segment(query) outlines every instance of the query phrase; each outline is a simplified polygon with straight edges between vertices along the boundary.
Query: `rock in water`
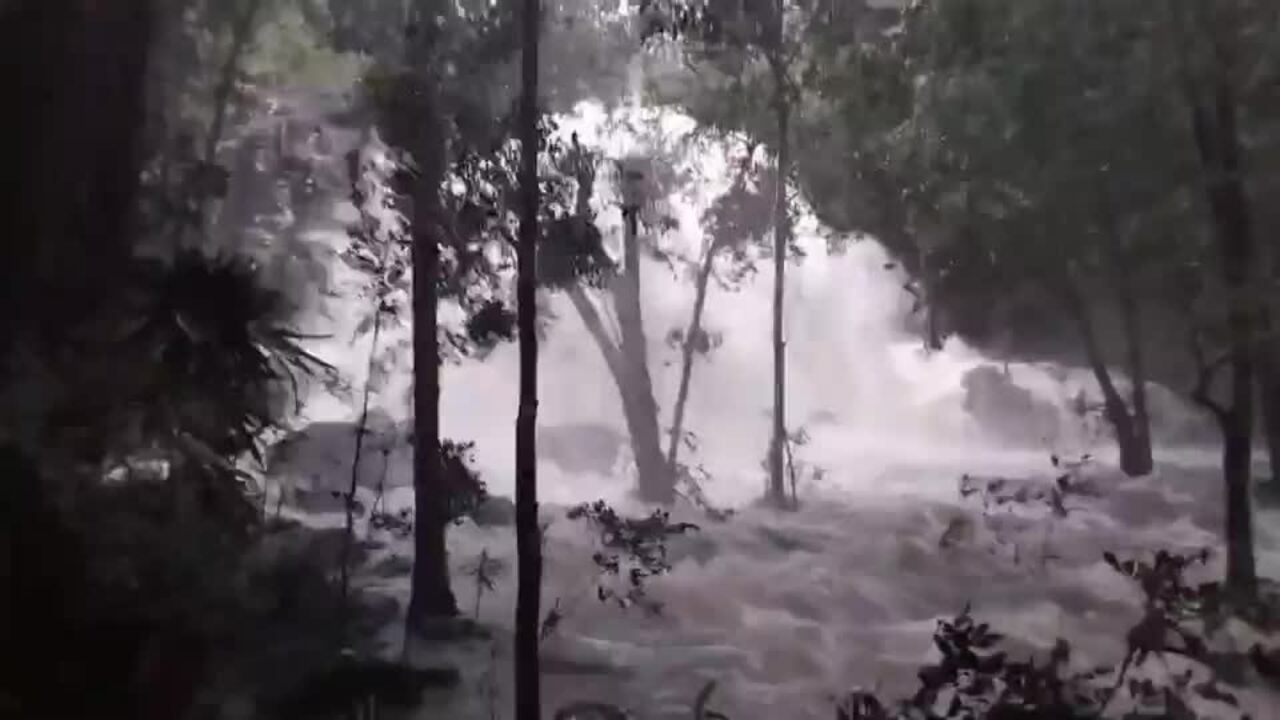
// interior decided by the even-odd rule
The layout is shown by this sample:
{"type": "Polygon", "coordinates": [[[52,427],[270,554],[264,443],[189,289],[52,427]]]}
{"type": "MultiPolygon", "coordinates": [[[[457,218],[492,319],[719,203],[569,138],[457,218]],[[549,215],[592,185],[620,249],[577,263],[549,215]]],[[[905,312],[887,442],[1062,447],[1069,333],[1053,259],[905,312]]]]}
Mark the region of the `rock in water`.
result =
{"type": "Polygon", "coordinates": [[[628,720],[631,716],[624,710],[612,704],[595,702],[577,702],[559,709],[554,716],[554,720],[628,720]]]}
{"type": "Polygon", "coordinates": [[[550,462],[566,473],[573,474],[591,474],[609,476],[613,474],[629,445],[629,437],[612,427],[597,423],[574,423],[562,425],[544,426],[538,428],[538,443],[539,457],[550,462]]]}
{"type": "Polygon", "coordinates": [[[511,499],[501,496],[489,496],[471,514],[472,519],[480,527],[505,527],[514,525],[515,519],[515,505],[511,499]]]}
{"type": "Polygon", "coordinates": [[[380,561],[371,568],[371,573],[378,577],[385,578],[407,577],[412,574],[413,562],[411,558],[393,554],[380,561]]]}
{"type": "Polygon", "coordinates": [[[1038,399],[1027,389],[1017,385],[996,366],[982,365],[967,372],[962,381],[966,393],[964,404],[966,410],[977,422],[982,430],[994,439],[1019,446],[1040,446],[1057,438],[1061,429],[1059,412],[1051,403],[1038,399]]]}

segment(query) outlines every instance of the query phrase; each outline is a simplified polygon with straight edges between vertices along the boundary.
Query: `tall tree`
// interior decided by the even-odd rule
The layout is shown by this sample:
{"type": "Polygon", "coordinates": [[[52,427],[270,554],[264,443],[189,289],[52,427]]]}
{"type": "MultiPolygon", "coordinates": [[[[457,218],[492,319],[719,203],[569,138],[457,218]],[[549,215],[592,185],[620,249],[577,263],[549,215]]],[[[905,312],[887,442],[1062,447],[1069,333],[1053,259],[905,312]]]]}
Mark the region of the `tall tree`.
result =
{"type": "MultiPolygon", "coordinates": [[[[1280,97],[1274,90],[1280,77],[1280,56],[1276,51],[1280,34],[1280,4],[1252,1],[1241,4],[1242,17],[1237,38],[1238,70],[1237,77],[1242,149],[1248,161],[1245,167],[1254,225],[1258,229],[1276,226],[1280,221],[1276,202],[1280,162],[1280,97]]],[[[1280,251],[1259,232],[1259,267],[1262,274],[1261,298],[1265,303],[1266,316],[1258,346],[1257,374],[1261,415],[1271,467],[1269,490],[1280,497],[1280,293],[1275,290],[1280,279],[1280,251]]]]}
{"type": "Polygon", "coordinates": [[[801,49],[798,40],[801,34],[788,19],[795,15],[816,21],[827,16],[808,4],[781,0],[639,0],[641,16],[645,18],[644,33],[678,38],[691,61],[733,74],[754,74],[762,67],[768,78],[770,128],[761,134],[771,140],[776,158],[773,213],[773,261],[772,348],[773,368],[771,428],[768,457],[770,500],[780,507],[788,503],[785,472],[788,437],[786,422],[786,362],[784,316],[786,262],[793,249],[788,191],[791,169],[792,115],[795,102],[797,58],[801,49]]]}
{"type": "Polygon", "coordinates": [[[1223,435],[1223,471],[1226,488],[1227,588],[1241,597],[1251,597],[1257,589],[1256,565],[1253,550],[1251,496],[1255,377],[1259,331],[1267,316],[1259,299],[1259,252],[1245,183],[1239,121],[1237,46],[1241,31],[1241,8],[1234,3],[1217,4],[1191,0],[1169,0],[1168,9],[1169,40],[1189,120],[1188,125],[1203,175],[1199,184],[1204,195],[1226,303],[1226,350],[1221,360],[1201,360],[1201,379],[1195,398],[1213,413],[1223,435]],[[1220,364],[1231,371],[1226,403],[1214,399],[1209,391],[1210,379],[1220,364]]]}
{"type": "MultiPolygon", "coordinates": [[[[491,245],[511,241],[499,219],[511,216],[514,162],[508,149],[512,128],[506,70],[518,32],[515,5],[477,2],[420,2],[410,6],[399,59],[379,45],[379,61],[365,78],[364,87],[378,111],[379,123],[388,144],[410,155],[410,170],[401,174],[401,194],[409,200],[414,326],[415,564],[407,628],[413,635],[430,617],[452,617],[458,612],[449,581],[446,535],[455,480],[442,463],[439,409],[441,360],[483,351],[498,340],[509,339],[515,322],[500,299],[507,259],[490,254],[491,245]],[[461,329],[438,321],[443,301],[464,312],[466,324],[461,329]],[[480,84],[496,89],[491,95],[473,92],[480,84]]],[[[334,13],[344,19],[339,25],[346,42],[387,37],[381,23],[402,17],[395,13],[371,13],[379,21],[365,27],[366,13],[334,13]]],[[[383,4],[380,0],[333,0],[339,2],[383,4]]]]}
{"type": "Polygon", "coordinates": [[[790,172],[790,144],[791,84],[789,64],[784,47],[787,0],[775,0],[772,14],[765,21],[764,46],[774,83],[773,102],[776,121],[776,172],[774,219],[774,288],[772,314],[773,334],[773,397],[772,432],[769,457],[770,497],[777,506],[787,504],[786,477],[785,473],[788,438],[786,419],[786,357],[784,327],[784,314],[786,259],[791,242],[790,206],[787,196],[790,172]]]}
{"type": "Polygon", "coordinates": [[[518,566],[515,661],[515,717],[519,720],[537,720],[541,715],[539,646],[540,603],[542,570],[541,533],[538,520],[536,435],[538,395],[538,348],[536,306],[538,223],[540,196],[538,179],[539,129],[538,89],[540,12],[539,0],[524,0],[522,4],[522,89],[520,117],[521,170],[520,183],[522,198],[518,254],[518,328],[520,353],[519,404],[516,425],[516,519],[518,566]]]}
{"type": "Polygon", "coordinates": [[[1146,219],[1157,200],[1177,187],[1153,167],[1150,153],[1167,134],[1119,141],[1133,124],[1161,111],[1161,96],[1150,89],[1134,92],[1125,74],[1109,70],[1129,63],[1131,52],[1116,38],[1134,28],[1131,18],[1076,4],[1048,1],[1016,4],[963,3],[925,6],[909,15],[900,48],[907,68],[918,75],[913,110],[892,136],[908,139],[892,154],[908,184],[909,215],[942,233],[931,254],[952,288],[968,283],[986,285],[994,274],[1018,285],[1037,284],[1049,307],[1055,307],[1076,327],[1089,366],[1102,393],[1104,415],[1114,431],[1123,471],[1140,476],[1152,471],[1140,285],[1146,278],[1134,271],[1156,236],[1146,219]],[[1116,309],[1127,348],[1123,365],[1131,385],[1127,399],[1114,375],[1098,334],[1097,309],[1110,305],[1116,309]]]}
{"type": "Polygon", "coordinates": [[[416,167],[410,179],[413,301],[413,418],[415,523],[414,528],[414,564],[406,626],[411,633],[421,631],[428,617],[453,617],[459,611],[451,589],[447,555],[448,491],[441,461],[440,400],[439,288],[441,235],[444,227],[439,194],[446,170],[446,135],[436,68],[438,57],[436,44],[440,19],[432,3],[417,3],[406,32],[407,67],[412,90],[404,95],[405,148],[411,152],[416,167]]]}
{"type": "Polygon", "coordinates": [[[648,343],[643,321],[641,297],[642,279],[639,214],[643,194],[650,185],[653,164],[633,159],[622,163],[623,187],[624,240],[621,258],[612,258],[604,250],[591,205],[597,177],[598,154],[581,145],[575,135],[560,157],[560,170],[576,184],[571,215],[557,219],[548,232],[560,238],[543,249],[539,280],[552,289],[563,289],[596,344],[617,387],[637,469],[639,497],[647,502],[668,503],[674,499],[675,482],[664,461],[657,416],[658,408],[648,367],[648,343]],[[616,339],[609,330],[601,305],[593,297],[592,288],[605,288],[619,332],[616,339]]]}

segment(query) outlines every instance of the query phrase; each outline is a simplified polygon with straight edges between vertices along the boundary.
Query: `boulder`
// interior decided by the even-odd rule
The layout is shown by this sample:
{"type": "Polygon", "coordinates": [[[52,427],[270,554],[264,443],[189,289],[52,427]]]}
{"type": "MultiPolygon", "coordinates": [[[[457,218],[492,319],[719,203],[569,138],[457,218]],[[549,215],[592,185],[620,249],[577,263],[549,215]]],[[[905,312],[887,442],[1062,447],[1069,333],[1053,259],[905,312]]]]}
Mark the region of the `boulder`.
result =
{"type": "Polygon", "coordinates": [[[489,496],[471,514],[472,519],[480,527],[507,527],[515,524],[515,505],[511,499],[501,496],[489,496]]]}
{"type": "Polygon", "coordinates": [[[568,474],[592,474],[610,476],[616,471],[624,454],[629,448],[629,439],[626,434],[612,427],[597,423],[572,423],[538,427],[538,458],[548,461],[568,474]]]}
{"type": "Polygon", "coordinates": [[[1036,447],[1052,441],[1060,435],[1061,419],[1059,411],[1052,403],[1035,397],[1031,391],[1016,384],[998,366],[982,365],[971,370],[964,375],[962,382],[965,392],[964,408],[975,420],[983,432],[995,440],[1013,445],[1036,447]]]}
{"type": "Polygon", "coordinates": [[[413,566],[412,558],[399,555],[392,554],[372,566],[370,572],[377,577],[384,578],[406,577],[411,575],[413,566]]]}

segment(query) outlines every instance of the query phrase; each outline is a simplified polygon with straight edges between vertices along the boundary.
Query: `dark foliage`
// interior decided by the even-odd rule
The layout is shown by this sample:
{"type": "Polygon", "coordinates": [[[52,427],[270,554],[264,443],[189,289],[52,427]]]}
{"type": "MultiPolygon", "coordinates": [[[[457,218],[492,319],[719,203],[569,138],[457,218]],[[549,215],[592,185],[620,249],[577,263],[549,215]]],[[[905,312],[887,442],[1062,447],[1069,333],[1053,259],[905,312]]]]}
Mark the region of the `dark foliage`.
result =
{"type": "Polygon", "coordinates": [[[247,574],[243,562],[262,529],[253,523],[257,516],[241,515],[239,526],[224,514],[173,515],[171,492],[188,478],[175,477],[166,485],[139,483],[85,488],[71,509],[57,508],[43,494],[50,485],[15,453],[5,452],[0,468],[7,494],[3,519],[3,615],[6,625],[5,666],[20,671],[0,684],[0,698],[16,709],[13,718],[181,718],[210,680],[214,665],[225,667],[270,649],[255,646],[267,637],[263,628],[301,625],[316,634],[333,615],[324,598],[331,596],[323,569],[282,562],[247,574]]]}
{"type": "Polygon", "coordinates": [[[623,589],[615,589],[603,583],[597,586],[597,596],[600,601],[614,601],[623,609],[638,605],[648,612],[656,615],[661,612],[661,604],[647,597],[644,585],[648,578],[664,574],[672,569],[667,560],[667,538],[699,530],[698,526],[691,523],[671,523],[669,512],[657,508],[648,518],[630,518],[621,516],[603,500],[592,503],[583,503],[568,510],[566,516],[571,520],[585,520],[597,529],[603,550],[597,552],[591,557],[603,575],[623,579],[623,589]]]}
{"type": "Polygon", "coordinates": [[[487,486],[474,468],[474,442],[462,442],[446,439],[441,444],[441,458],[444,468],[444,475],[449,497],[449,520],[457,524],[472,514],[488,499],[487,486]]]}
{"type": "Polygon", "coordinates": [[[152,363],[140,392],[141,408],[145,408],[140,427],[144,437],[154,441],[167,434],[190,438],[223,459],[247,452],[257,455],[257,436],[278,425],[282,410],[272,404],[281,386],[291,388],[296,399],[299,379],[331,368],[299,346],[304,337],[288,327],[283,297],[261,286],[251,262],[233,257],[207,258],[196,250],[180,253],[172,265],[160,263],[143,266],[134,310],[136,322],[125,339],[130,351],[152,363]]]}
{"type": "MultiPolygon", "coordinates": [[[[1236,707],[1238,700],[1219,685],[1216,660],[1192,622],[1212,617],[1221,607],[1221,591],[1217,582],[1190,586],[1183,577],[1186,570],[1207,560],[1207,550],[1183,556],[1161,550],[1150,560],[1120,559],[1108,552],[1104,557],[1110,567],[1139,585],[1144,597],[1144,616],[1126,633],[1127,650],[1119,668],[1103,666],[1083,671],[1070,670],[1071,645],[1060,638],[1045,659],[1016,660],[1000,647],[1003,636],[973,618],[967,606],[957,617],[939,621],[933,640],[942,659],[920,668],[920,690],[896,707],[863,690],[848,694],[837,710],[837,720],[1060,720],[1111,717],[1107,712],[1121,689],[1141,708],[1123,718],[1196,718],[1187,701],[1188,694],[1236,707]],[[1168,686],[1129,677],[1129,671],[1151,658],[1174,654],[1189,658],[1208,670],[1209,678],[1195,683],[1192,669],[1174,676],[1168,686]]],[[[1257,647],[1251,654],[1265,665],[1265,651],[1257,647]]]]}
{"type": "MultiPolygon", "coordinates": [[[[461,442],[447,439],[442,442],[440,456],[444,465],[445,484],[449,491],[448,521],[458,524],[474,515],[489,498],[485,483],[474,467],[474,442],[461,442]]],[[[369,516],[369,525],[372,530],[384,531],[402,539],[412,536],[415,520],[412,508],[404,508],[396,512],[390,512],[381,508],[381,503],[376,503],[369,516]]]]}
{"type": "Polygon", "coordinates": [[[616,266],[614,262],[603,249],[601,233],[595,225],[578,217],[557,217],[547,224],[545,231],[546,240],[539,245],[538,262],[539,281],[546,286],[555,289],[565,289],[581,282],[600,288],[612,274],[616,266]]]}
{"type": "Polygon", "coordinates": [[[274,705],[270,717],[285,720],[304,718],[319,720],[346,720],[353,717],[377,717],[382,709],[411,710],[420,706],[423,692],[430,688],[452,688],[460,683],[460,674],[454,668],[415,668],[378,659],[359,659],[345,654],[335,663],[312,674],[274,705]]]}

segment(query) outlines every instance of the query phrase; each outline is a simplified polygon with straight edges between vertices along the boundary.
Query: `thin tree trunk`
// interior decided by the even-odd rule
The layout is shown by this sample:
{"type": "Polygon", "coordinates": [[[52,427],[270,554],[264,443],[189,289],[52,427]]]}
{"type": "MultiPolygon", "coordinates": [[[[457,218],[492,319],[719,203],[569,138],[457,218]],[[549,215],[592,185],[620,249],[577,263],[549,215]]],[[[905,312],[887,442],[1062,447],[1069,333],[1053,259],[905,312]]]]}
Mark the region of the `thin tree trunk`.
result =
{"type": "Polygon", "coordinates": [[[407,638],[421,633],[428,618],[455,617],[459,611],[450,584],[446,537],[450,488],[443,473],[439,416],[440,378],[437,289],[440,259],[438,229],[440,208],[438,193],[444,173],[444,138],[434,78],[424,72],[423,89],[424,116],[419,120],[414,150],[419,172],[412,181],[412,253],[414,388],[414,487],[415,491],[414,556],[410,601],[406,620],[407,638]]]}
{"type": "Polygon", "coordinates": [[[786,260],[790,239],[789,211],[786,194],[789,169],[789,110],[783,86],[785,72],[776,61],[775,76],[778,87],[776,101],[778,139],[775,207],[774,288],[772,313],[773,325],[773,361],[774,365],[772,435],[769,458],[770,498],[779,507],[786,507],[785,446],[788,441],[785,412],[785,398],[786,362],[784,328],[784,309],[786,260]]]}
{"type": "Polygon", "coordinates": [[[638,496],[648,501],[663,503],[674,497],[674,478],[666,472],[667,466],[663,458],[657,426],[656,406],[651,385],[645,385],[643,376],[637,376],[620,345],[612,338],[596,305],[583,287],[572,285],[565,291],[601,354],[618,391],[633,453],[637,460],[640,478],[637,489],[638,496]],[[652,425],[652,432],[645,431],[652,425]],[[640,458],[646,458],[642,466],[640,458]]]}
{"type": "Polygon", "coordinates": [[[1132,410],[1134,453],[1131,457],[1133,464],[1125,471],[1132,476],[1147,475],[1154,469],[1154,464],[1149,411],[1147,401],[1147,377],[1145,359],[1142,348],[1142,327],[1140,306],[1127,289],[1122,289],[1121,317],[1127,344],[1127,365],[1132,385],[1130,403],[1132,410]]]}
{"type": "MultiPolygon", "coordinates": [[[[623,271],[613,282],[610,288],[621,336],[616,342],[611,336],[596,305],[581,285],[570,285],[567,294],[600,351],[618,390],[638,473],[637,493],[643,500],[665,504],[674,500],[675,476],[669,473],[662,449],[657,416],[658,410],[647,362],[647,339],[644,331],[641,298],[641,277],[637,214],[638,208],[626,207],[624,211],[625,229],[623,271]]],[[[594,179],[593,168],[577,169],[576,215],[581,223],[590,222],[594,179]]]]}
{"type": "Polygon", "coordinates": [[[915,295],[915,300],[924,314],[925,324],[925,348],[930,351],[939,351],[943,349],[944,341],[939,315],[938,304],[934,295],[936,284],[931,255],[931,248],[927,247],[925,240],[918,231],[913,232],[919,273],[918,294],[915,295]]]}
{"type": "Polygon", "coordinates": [[[638,230],[638,207],[624,208],[624,270],[613,286],[614,303],[621,335],[620,353],[625,375],[622,391],[623,406],[637,466],[639,496],[643,501],[667,504],[674,500],[674,477],[670,475],[661,448],[661,435],[658,422],[658,410],[648,366],[648,345],[643,323],[641,296],[641,275],[638,230]]]}
{"type": "Polygon", "coordinates": [[[538,522],[536,433],[538,401],[538,347],[536,327],[536,299],[539,192],[537,173],[539,29],[540,3],[536,0],[524,0],[522,21],[523,33],[521,117],[521,174],[520,185],[523,202],[518,253],[518,327],[520,354],[519,401],[516,429],[516,514],[518,578],[514,661],[516,720],[537,720],[541,715],[539,638],[542,569],[541,532],[538,522]]]}
{"type": "Polygon", "coordinates": [[[679,478],[678,463],[679,448],[682,444],[684,428],[683,422],[690,389],[693,366],[700,343],[703,337],[702,319],[717,248],[713,243],[706,252],[696,280],[695,301],[688,329],[683,339],[681,375],[674,407],[666,464],[673,481],[679,478]]]}
{"type": "Polygon", "coordinates": [[[1106,363],[1088,307],[1073,279],[1068,277],[1064,279],[1064,296],[1068,312],[1075,322],[1080,333],[1090,367],[1103,395],[1105,416],[1115,435],[1120,456],[1120,467],[1129,476],[1141,476],[1151,473],[1153,464],[1149,433],[1142,430],[1138,419],[1133,415],[1115,384],[1106,363]]]}
{"type": "MultiPolygon", "coordinates": [[[[262,0],[246,0],[247,4],[232,28],[232,43],[220,72],[213,99],[213,118],[206,136],[200,161],[209,165],[216,163],[218,146],[223,138],[225,124],[241,58],[253,34],[254,22],[262,5],[262,0]]],[[[204,198],[201,221],[211,231],[219,227],[222,213],[226,207],[226,198],[204,198]]],[[[183,225],[177,231],[181,238],[183,225]]],[[[229,232],[235,231],[228,227],[229,232]]]]}
{"type": "Polygon", "coordinates": [[[262,5],[262,0],[246,0],[247,4],[232,30],[232,44],[219,75],[219,79],[213,100],[214,115],[205,142],[201,159],[208,164],[216,160],[217,147],[223,137],[225,121],[229,106],[241,57],[251,38],[255,19],[262,5]]]}
{"type": "Polygon", "coordinates": [[[361,411],[355,432],[354,449],[348,489],[344,496],[345,526],[340,562],[340,587],[342,604],[342,630],[345,634],[348,619],[351,551],[354,543],[354,521],[355,497],[359,482],[359,470],[367,427],[372,390],[372,380],[376,365],[376,355],[381,332],[382,319],[380,307],[383,299],[380,295],[375,301],[379,306],[375,311],[370,350],[367,366],[367,373],[363,390],[361,411]]]}
{"type": "Polygon", "coordinates": [[[1105,187],[1099,185],[1099,211],[1104,227],[1109,279],[1118,301],[1121,321],[1126,345],[1126,368],[1132,384],[1129,405],[1129,434],[1121,439],[1121,469],[1130,476],[1148,475],[1154,468],[1149,412],[1147,404],[1145,359],[1142,348],[1143,338],[1140,307],[1131,285],[1135,281],[1105,187]]]}

